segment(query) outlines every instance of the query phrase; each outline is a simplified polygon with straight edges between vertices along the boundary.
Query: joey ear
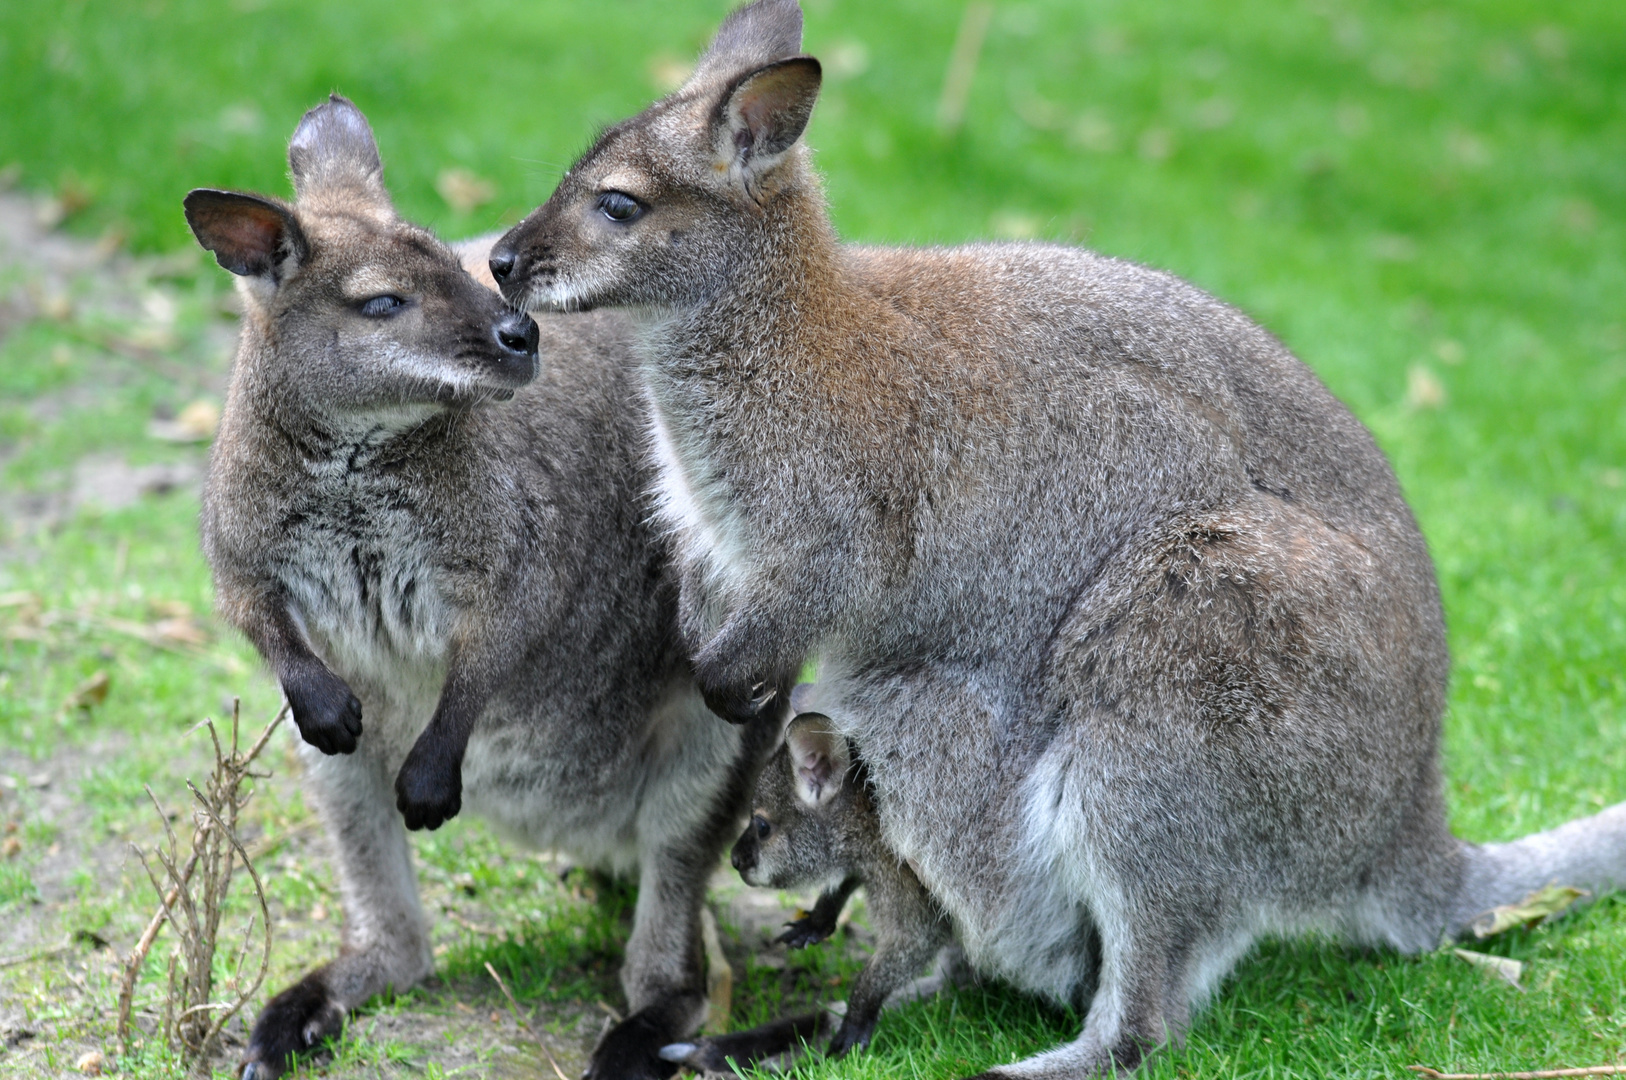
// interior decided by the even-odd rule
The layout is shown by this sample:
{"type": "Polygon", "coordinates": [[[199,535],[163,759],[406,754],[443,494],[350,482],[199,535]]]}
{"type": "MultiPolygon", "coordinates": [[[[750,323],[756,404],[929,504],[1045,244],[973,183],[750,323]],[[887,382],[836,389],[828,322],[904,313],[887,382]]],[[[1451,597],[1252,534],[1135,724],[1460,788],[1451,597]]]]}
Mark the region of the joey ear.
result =
{"type": "Polygon", "coordinates": [[[297,195],[302,198],[319,191],[335,189],[356,193],[387,205],[389,201],[382,180],[383,167],[374,135],[364,115],[352,102],[338,94],[331,94],[329,101],[310,110],[304,115],[289,143],[289,162],[297,195]]]}
{"type": "Polygon", "coordinates": [[[717,121],[719,153],[742,173],[749,188],[751,181],[776,166],[805,131],[821,86],[822,70],[818,60],[808,56],[797,56],[750,71],[738,78],[723,97],[717,121]]]}
{"type": "Polygon", "coordinates": [[[293,213],[284,204],[262,196],[229,191],[199,188],[189,193],[184,200],[184,210],[189,225],[201,246],[214,253],[220,265],[234,274],[250,277],[268,277],[278,283],[308,258],[309,244],[293,213]]]}
{"type": "Polygon", "coordinates": [[[787,728],[785,737],[794,774],[795,789],[799,798],[810,807],[818,807],[832,800],[842,789],[851,761],[846,738],[835,730],[834,723],[827,715],[808,713],[795,718],[787,728]]]}
{"type": "Polygon", "coordinates": [[[758,0],[732,12],[721,25],[711,45],[698,63],[691,84],[755,67],[800,53],[803,29],[803,16],[797,0],[758,0]]]}

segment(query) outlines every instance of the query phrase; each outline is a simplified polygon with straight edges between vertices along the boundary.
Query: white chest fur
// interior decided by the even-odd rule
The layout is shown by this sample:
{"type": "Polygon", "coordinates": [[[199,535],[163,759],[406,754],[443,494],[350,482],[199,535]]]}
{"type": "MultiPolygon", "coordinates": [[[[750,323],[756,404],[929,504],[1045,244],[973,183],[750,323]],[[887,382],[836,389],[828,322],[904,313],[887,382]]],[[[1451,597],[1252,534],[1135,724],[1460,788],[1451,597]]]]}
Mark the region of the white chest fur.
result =
{"type": "Polygon", "coordinates": [[[699,439],[680,439],[655,396],[650,397],[650,448],[658,468],[655,493],[656,513],[663,526],[677,535],[680,558],[689,570],[698,570],[716,607],[726,608],[741,591],[751,568],[747,530],[725,487],[716,477],[699,439]]]}

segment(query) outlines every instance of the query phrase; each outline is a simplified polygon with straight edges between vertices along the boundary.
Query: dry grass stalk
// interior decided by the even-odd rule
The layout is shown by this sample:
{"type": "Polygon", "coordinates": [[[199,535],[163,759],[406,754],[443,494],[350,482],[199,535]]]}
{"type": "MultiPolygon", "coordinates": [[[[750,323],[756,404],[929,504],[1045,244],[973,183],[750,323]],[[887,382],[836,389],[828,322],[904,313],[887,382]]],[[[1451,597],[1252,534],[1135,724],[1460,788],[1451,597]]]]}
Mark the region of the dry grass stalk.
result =
{"type": "Polygon", "coordinates": [[[517,1001],[504,981],[490,962],[485,962],[485,968],[497,984],[507,1001],[514,1021],[521,1031],[527,1033],[543,1053],[558,1080],[569,1080],[545,1042],[521,1014],[517,1001]]]}
{"type": "Polygon", "coordinates": [[[288,711],[285,704],[247,752],[240,750],[238,705],[234,701],[229,752],[223,745],[212,720],[203,721],[213,744],[215,763],[205,789],[186,781],[194,799],[193,828],[189,849],[183,861],[178,839],[158,799],[147,789],[165,830],[165,838],[151,854],[135,849],[161,903],[126,962],[120,990],[117,1035],[123,1054],[131,1048],[131,1016],[135,985],[147,955],[166,922],[174,927],[176,943],[170,959],[161,1035],[197,1075],[206,1075],[222,1030],[259,988],[268,968],[271,942],[270,917],[262,882],[236,831],[239,815],[253,794],[244,781],[269,776],[251,767],[288,711]],[[259,910],[243,928],[243,939],[231,963],[230,999],[214,1001],[214,965],[225,903],[237,867],[249,873],[259,910]],[[260,945],[252,979],[244,979],[244,969],[257,938],[260,945]]]}

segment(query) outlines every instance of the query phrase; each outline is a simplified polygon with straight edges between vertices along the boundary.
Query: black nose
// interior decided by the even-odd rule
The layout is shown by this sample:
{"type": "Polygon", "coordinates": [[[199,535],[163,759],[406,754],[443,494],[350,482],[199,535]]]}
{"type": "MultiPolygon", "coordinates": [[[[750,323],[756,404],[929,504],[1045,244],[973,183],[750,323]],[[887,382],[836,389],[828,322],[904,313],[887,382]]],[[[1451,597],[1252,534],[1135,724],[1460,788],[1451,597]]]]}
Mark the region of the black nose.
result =
{"type": "Polygon", "coordinates": [[[736,871],[743,872],[749,864],[749,860],[742,849],[745,845],[738,843],[733,848],[731,852],[731,864],[736,871]]]}
{"type": "Polygon", "coordinates": [[[489,257],[489,268],[495,280],[500,284],[505,281],[511,273],[515,264],[515,254],[510,250],[499,246],[493,249],[489,257]]]}
{"type": "Polygon", "coordinates": [[[495,337],[500,347],[507,352],[528,358],[537,352],[539,341],[539,327],[529,315],[522,312],[508,312],[495,327],[495,337]]]}

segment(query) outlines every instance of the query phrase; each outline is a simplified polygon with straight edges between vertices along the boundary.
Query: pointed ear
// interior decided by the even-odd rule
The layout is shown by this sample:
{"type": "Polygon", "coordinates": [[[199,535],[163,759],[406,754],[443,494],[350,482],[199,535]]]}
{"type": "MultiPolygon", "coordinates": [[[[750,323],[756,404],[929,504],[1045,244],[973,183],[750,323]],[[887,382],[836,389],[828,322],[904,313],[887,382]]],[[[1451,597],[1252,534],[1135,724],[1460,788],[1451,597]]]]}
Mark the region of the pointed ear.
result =
{"type": "Polygon", "coordinates": [[[816,807],[826,804],[842,790],[851,761],[846,738],[838,733],[829,717],[813,712],[794,718],[786,732],[786,741],[793,770],[797,795],[807,806],[816,807]]]}
{"type": "Polygon", "coordinates": [[[738,77],[724,95],[715,123],[719,155],[729,163],[731,173],[737,169],[749,188],[754,180],[776,167],[805,131],[821,86],[822,72],[819,62],[811,57],[799,56],[769,64],[738,77]]]}
{"type": "Polygon", "coordinates": [[[309,244],[292,212],[284,204],[258,195],[211,189],[194,189],[183,201],[188,223],[201,246],[214,253],[221,266],[234,274],[250,277],[269,277],[274,283],[283,280],[309,256],[309,244]]]}
{"type": "Polygon", "coordinates": [[[329,101],[307,112],[292,137],[289,147],[289,162],[297,195],[302,198],[316,192],[334,189],[350,191],[387,205],[389,200],[382,181],[383,167],[374,136],[364,115],[346,98],[334,93],[329,101]]]}
{"type": "Polygon", "coordinates": [[[690,84],[759,66],[800,53],[803,29],[802,12],[796,0],[758,0],[731,13],[720,27],[710,47],[698,63],[690,84]]]}

